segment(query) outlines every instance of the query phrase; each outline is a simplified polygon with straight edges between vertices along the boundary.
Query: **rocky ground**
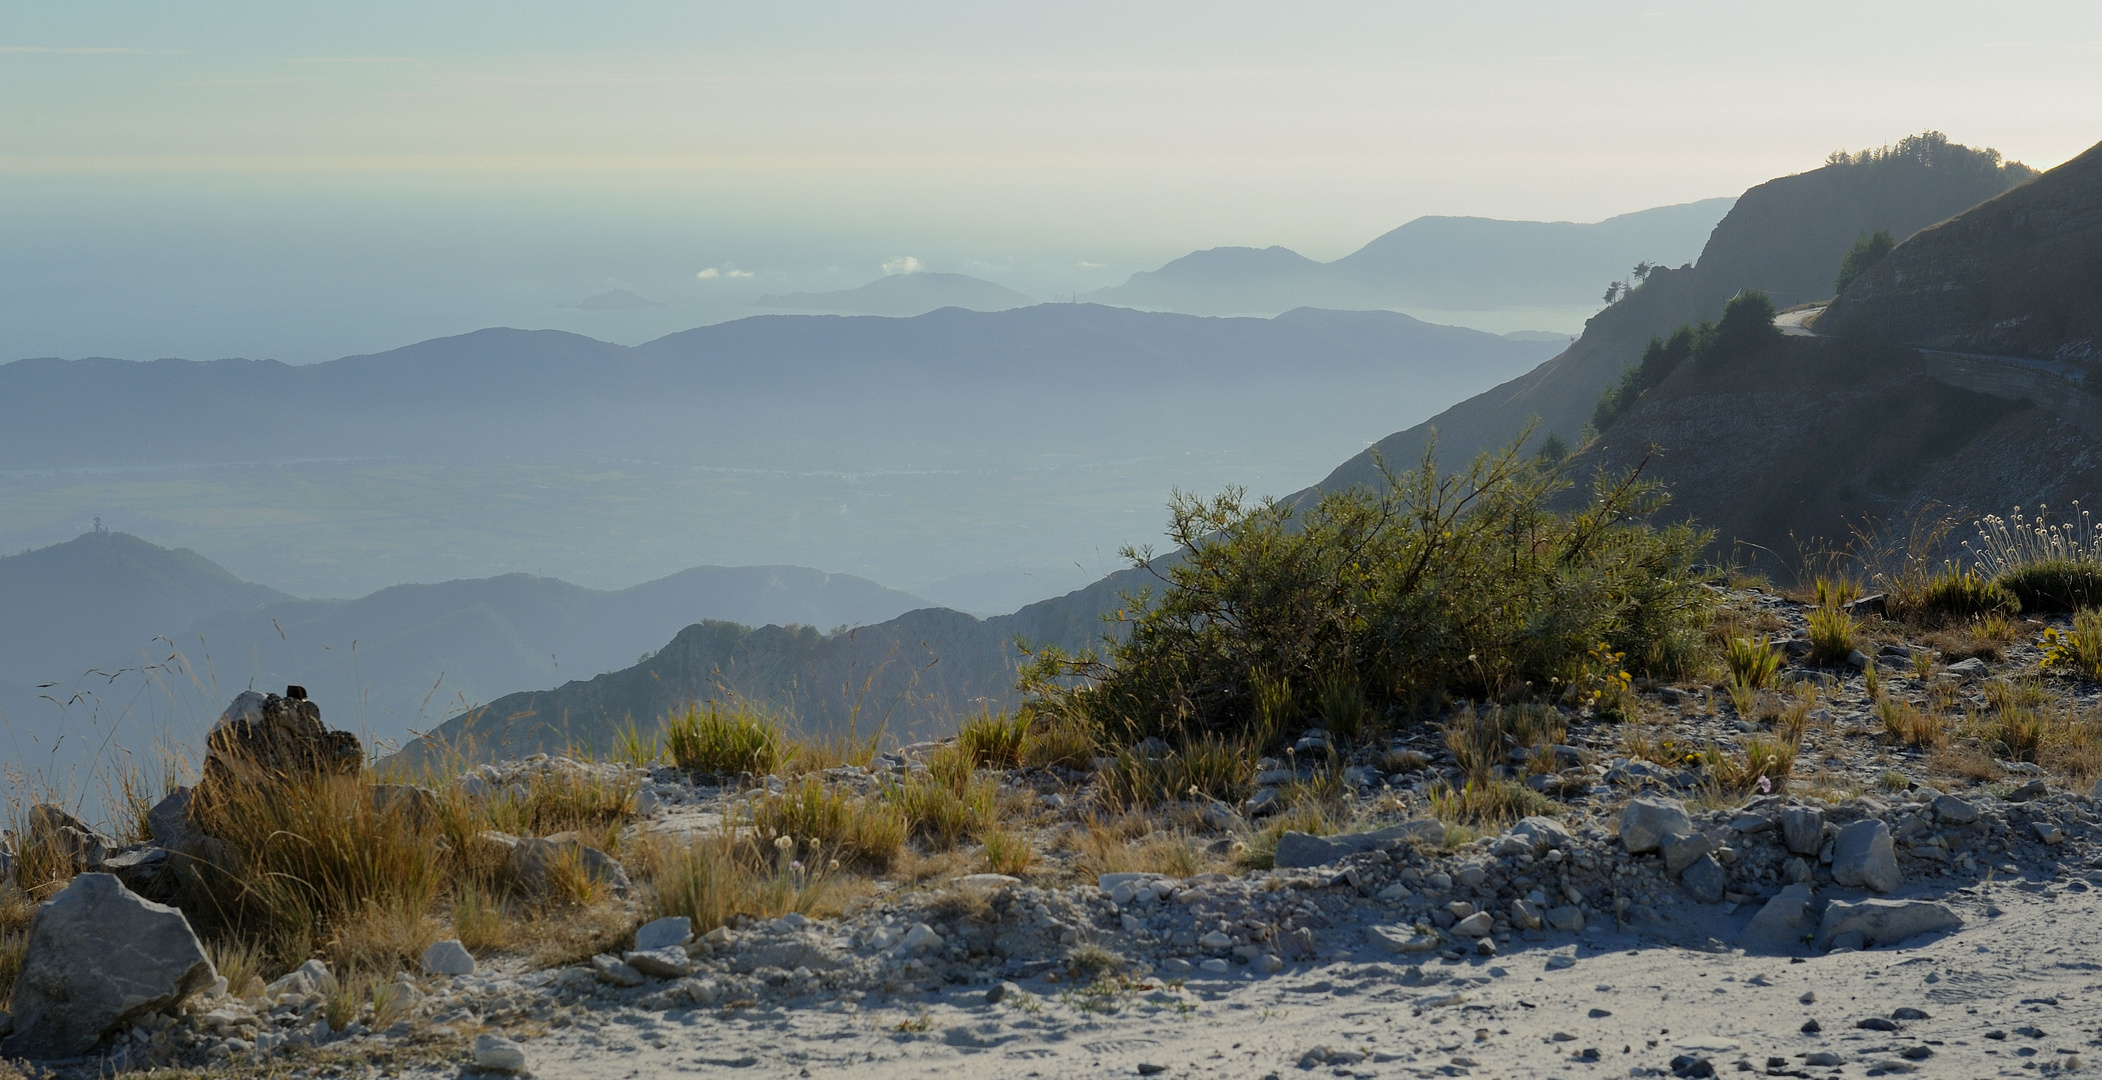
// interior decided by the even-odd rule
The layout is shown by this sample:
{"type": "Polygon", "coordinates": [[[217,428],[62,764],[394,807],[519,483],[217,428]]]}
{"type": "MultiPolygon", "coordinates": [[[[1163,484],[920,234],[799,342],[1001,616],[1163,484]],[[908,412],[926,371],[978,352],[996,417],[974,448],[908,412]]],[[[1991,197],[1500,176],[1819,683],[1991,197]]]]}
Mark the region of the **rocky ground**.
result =
{"type": "MultiPolygon", "coordinates": [[[[474,959],[442,943],[388,989],[386,1005],[338,1031],[323,1017],[330,973],[313,964],[244,999],[218,987],[129,1027],[74,1069],[100,1073],[155,1062],[192,1063],[233,1075],[444,1075],[517,1072],[582,1080],[731,1070],[751,1074],[1189,1075],[1548,1076],[1767,1074],[1983,1076],[2080,1069],[2102,1022],[2102,952],[2097,949],[2102,817],[2091,791],[2038,764],[1993,758],[1988,745],[1956,735],[1917,748],[1887,735],[1860,665],[1875,649],[1882,695],[1970,724],[2025,680],[2065,710],[2088,707],[2093,688],[2035,681],[2036,647],[2015,642],[1967,663],[1888,631],[1830,670],[1786,664],[1779,690],[1744,715],[1719,692],[1692,685],[1642,687],[1628,719],[1572,718],[1565,741],[1514,758],[1503,774],[1553,798],[1553,811],[1497,830],[1447,826],[1431,814],[1438,785],[1458,780],[1454,758],[1426,731],[1343,760],[1350,831],[1329,838],[1284,832],[1270,868],[1250,869],[1248,847],[1300,778],[1290,759],[1268,762],[1258,795],[1238,808],[1198,802],[1158,816],[1182,846],[1185,869],[1092,873],[1070,836],[1104,813],[1085,774],[1013,771],[1002,780],[1042,856],[1027,881],[944,863],[869,885],[837,917],[742,920],[700,935],[661,921],[591,962],[545,969],[515,955],[474,959]],[[1709,748],[1728,759],[1792,721],[1804,729],[1794,780],[1782,790],[1725,791],[1709,748]]],[[[720,830],[753,792],[658,768],[644,782],[632,838],[720,830]]],[[[868,787],[917,768],[923,745],[829,774],[834,784],[868,787]]],[[[462,782],[492,791],[540,769],[623,769],[539,759],[480,769],[462,782]]],[[[1764,593],[1739,595],[1746,615],[1800,635],[1801,606],[1764,593]]],[[[1319,757],[1326,736],[1315,731],[1294,748],[1319,757]]]]}

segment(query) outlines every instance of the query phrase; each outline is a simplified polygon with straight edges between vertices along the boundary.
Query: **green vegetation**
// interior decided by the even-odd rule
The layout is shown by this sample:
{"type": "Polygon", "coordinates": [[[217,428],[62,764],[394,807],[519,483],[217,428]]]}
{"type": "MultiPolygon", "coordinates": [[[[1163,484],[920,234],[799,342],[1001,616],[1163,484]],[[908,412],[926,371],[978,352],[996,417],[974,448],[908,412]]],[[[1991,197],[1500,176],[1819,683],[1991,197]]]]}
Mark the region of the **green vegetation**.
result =
{"type": "Polygon", "coordinates": [[[1766,640],[1732,636],[1724,642],[1725,659],[1730,671],[1732,684],[1755,690],[1763,688],[1770,682],[1777,670],[1781,659],[1779,651],[1766,640]]]}
{"type": "Polygon", "coordinates": [[[779,726],[748,708],[728,708],[714,702],[692,704],[682,713],[667,719],[664,729],[664,746],[679,769],[728,776],[743,774],[763,775],[772,771],[782,759],[784,740],[779,726]]]}
{"type": "MultiPolygon", "coordinates": [[[[1549,509],[1548,499],[1568,486],[1563,475],[1518,456],[1523,440],[1454,474],[1440,474],[1429,451],[1419,469],[1399,475],[1383,467],[1380,487],[1332,492],[1298,510],[1269,499],[1250,505],[1236,489],[1209,500],[1177,494],[1169,533],[1183,553],[1165,568],[1165,591],[1127,597],[1127,609],[1138,611],[1128,639],[1112,645],[1109,661],[1044,649],[1024,673],[1038,712],[1084,723],[1118,746],[1157,736],[1178,744],[1210,732],[1262,743],[1282,732],[1281,723],[1322,721],[1314,710],[1360,700],[1373,716],[1424,709],[1451,695],[1593,704],[1627,679],[1623,657],[1639,672],[1674,673],[1692,665],[1712,602],[1695,562],[1709,535],[1682,524],[1656,529],[1642,520],[1666,501],[1659,489],[1633,475],[1599,478],[1583,510],[1566,514],[1549,509]],[[1313,696],[1290,693],[1297,686],[1328,688],[1313,696]]],[[[1147,552],[1126,551],[1137,564],[1148,565],[1147,552]]]]}
{"type": "Polygon", "coordinates": [[[1834,286],[1835,295],[1844,292],[1849,284],[1890,253],[1897,245],[1887,230],[1879,230],[1872,234],[1863,232],[1854,245],[1844,256],[1834,286]]]}
{"type": "Polygon", "coordinates": [[[1595,409],[1591,427],[1602,432],[1631,409],[1644,394],[1690,362],[1697,367],[1711,366],[1747,357],[1780,336],[1772,324],[1775,312],[1770,300],[1762,292],[1746,291],[1729,300],[1719,322],[1680,327],[1667,338],[1652,338],[1639,364],[1625,370],[1619,383],[1607,389],[1595,409]]]}
{"type": "Polygon", "coordinates": [[[2047,508],[2039,507],[2034,518],[2026,517],[2019,506],[2006,518],[1989,515],[1978,523],[1977,541],[1964,543],[1980,573],[2018,602],[2023,612],[2073,611],[2102,604],[2102,535],[2095,530],[2090,514],[2075,504],[2074,519],[2060,523],[2050,522],[2047,508]]]}

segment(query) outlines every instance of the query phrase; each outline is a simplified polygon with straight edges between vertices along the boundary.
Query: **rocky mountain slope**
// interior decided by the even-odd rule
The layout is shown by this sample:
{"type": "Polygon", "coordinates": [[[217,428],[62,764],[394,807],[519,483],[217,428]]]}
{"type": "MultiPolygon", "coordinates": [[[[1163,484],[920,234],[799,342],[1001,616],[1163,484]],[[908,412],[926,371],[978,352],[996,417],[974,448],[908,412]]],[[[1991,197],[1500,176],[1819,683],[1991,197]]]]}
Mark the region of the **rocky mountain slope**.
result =
{"type": "Polygon", "coordinates": [[[1374,455],[1393,463],[1414,464],[1434,431],[1442,460],[1452,464],[1508,442],[1530,421],[1538,419],[1538,439],[1554,433],[1573,445],[1603,390],[1639,359],[1644,343],[1685,323],[1716,318],[1727,299],[1748,288],[1764,291],[1781,307],[1828,297],[1843,255],[1862,233],[1887,230],[1900,239],[1961,212],[2035,176],[2025,165],[2001,162],[1998,152],[1970,150],[1929,132],[1891,148],[1834,160],[1818,169],[1769,181],[1745,192],[1716,227],[1696,264],[1657,270],[1588,322],[1584,334],[1565,351],[1536,369],[1382,440],[1329,475],[1322,487],[1368,482],[1375,476],[1374,455]]]}
{"type": "Polygon", "coordinates": [[[1627,468],[1641,461],[1674,492],[1671,514],[1701,520],[1749,559],[1786,562],[1798,540],[1843,540],[1853,526],[1869,520],[1899,527],[1922,512],[1966,517],[2043,504],[2064,509],[2102,486],[2102,400],[2085,387],[2078,366],[2024,358],[2085,359],[2097,330],[2095,279],[2102,242],[2102,147],[1910,239],[1873,267],[1813,323],[1821,337],[1780,337],[1755,354],[1716,364],[1689,363],[1646,395],[1577,459],[1578,468],[1627,468]],[[1943,350],[1989,350],[2019,354],[2006,360],[1943,350]]]}
{"type": "Polygon", "coordinates": [[[1861,276],[1815,321],[1819,333],[1830,336],[1877,339],[1943,349],[2087,363],[2102,355],[2102,191],[2102,146],[2098,146],[2035,180],[1916,235],[1861,276]]]}

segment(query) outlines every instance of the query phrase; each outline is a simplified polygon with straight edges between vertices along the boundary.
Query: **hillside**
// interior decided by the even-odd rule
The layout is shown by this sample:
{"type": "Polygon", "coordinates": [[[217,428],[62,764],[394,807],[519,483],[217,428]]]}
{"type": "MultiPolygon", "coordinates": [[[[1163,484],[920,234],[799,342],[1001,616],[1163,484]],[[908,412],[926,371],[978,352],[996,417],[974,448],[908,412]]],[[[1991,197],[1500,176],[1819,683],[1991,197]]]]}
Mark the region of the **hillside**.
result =
{"type": "Polygon", "coordinates": [[[1649,474],[1671,485],[1673,513],[1715,527],[1725,545],[1741,542],[1740,558],[1785,564],[1798,539],[1840,540],[1865,520],[1901,528],[1919,513],[1975,516],[2092,498],[2102,475],[2102,400],[2065,377],[2078,371],[2019,357],[2084,359],[2092,354],[2102,220],[2102,147],[1905,241],[1854,283],[1814,324],[1821,337],[1779,337],[1757,353],[1720,363],[1687,363],[1645,396],[1577,459],[1578,469],[1627,467],[1651,454],[1649,474]],[[2016,354],[2016,359],[1953,355],[1950,349],[2016,354]]]}
{"type": "Polygon", "coordinates": [[[93,531],[69,541],[0,558],[0,682],[28,683],[73,678],[97,663],[135,651],[157,635],[171,635],[222,612],[254,609],[291,598],[274,589],[242,580],[192,550],[168,550],[123,532],[93,531]]]}
{"type": "Polygon", "coordinates": [[[1675,263],[1692,257],[1731,203],[1730,199],[1711,199],[1626,214],[1595,223],[1509,221],[1469,217],[1421,217],[1392,230],[1332,263],[1319,263],[1282,247],[1228,247],[1198,251],[1085,297],[1095,302],[1203,314],[1267,314],[1295,307],[1473,309],[1596,303],[1602,289],[1640,261],[1675,263]]]}
{"type": "Polygon", "coordinates": [[[898,738],[947,733],[957,717],[984,707],[999,709],[1013,705],[1017,639],[1081,650],[1098,643],[1123,591],[1142,585],[1141,574],[1127,569],[1062,597],[985,620],[941,608],[918,609],[886,622],[826,636],[814,628],[750,627],[715,621],[688,626],[654,655],[626,669],[540,691],[514,693],[449,718],[428,737],[404,748],[400,763],[419,764],[444,746],[477,757],[560,749],[575,742],[607,747],[629,719],[648,730],[676,709],[696,700],[753,700],[788,717],[800,731],[837,735],[855,729],[865,736],[880,727],[898,738]]]}
{"type": "Polygon", "coordinates": [[[1367,482],[1374,474],[1373,455],[1404,464],[1418,459],[1431,432],[1436,431],[1441,459],[1453,463],[1509,441],[1532,419],[1539,418],[1538,438],[1554,433],[1573,445],[1604,389],[1638,359],[1645,342],[1687,323],[1716,318],[1727,299],[1745,289],[1763,290],[1781,307],[1828,297],[1842,257],[1860,235],[1886,229],[1900,239],[1946,219],[2035,176],[2025,165],[2001,162],[1997,151],[1973,151],[1931,134],[1906,139],[1890,150],[1835,157],[1821,168],[1769,181],[1745,192],[1717,226],[1695,265],[1657,270],[1587,323],[1584,334],[1564,352],[1524,375],[1458,404],[1425,422],[1389,436],[1335,470],[1321,487],[1367,482]]]}
{"type": "Polygon", "coordinates": [[[2037,179],[1914,236],[1858,278],[1817,320],[1818,332],[1831,336],[1867,338],[1954,350],[2078,362],[2094,361],[2102,335],[2102,144],[2037,179]]]}
{"type": "Polygon", "coordinates": [[[985,280],[960,274],[923,271],[888,275],[857,288],[818,293],[803,292],[759,297],[753,306],[798,311],[909,317],[951,306],[976,311],[997,311],[1032,305],[1036,301],[1016,291],[985,280]]]}

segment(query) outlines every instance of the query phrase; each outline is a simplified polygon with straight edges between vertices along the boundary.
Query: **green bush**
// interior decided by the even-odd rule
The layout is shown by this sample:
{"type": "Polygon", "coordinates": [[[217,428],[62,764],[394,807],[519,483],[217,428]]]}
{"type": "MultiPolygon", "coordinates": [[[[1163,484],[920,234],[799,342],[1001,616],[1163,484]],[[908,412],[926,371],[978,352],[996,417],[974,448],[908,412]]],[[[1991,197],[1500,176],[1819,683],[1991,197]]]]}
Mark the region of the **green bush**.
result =
{"type": "Polygon", "coordinates": [[[1896,245],[1890,233],[1885,230],[1879,230],[1872,234],[1865,232],[1861,233],[1855,244],[1845,255],[1835,281],[1834,294],[1843,293],[1849,284],[1889,254],[1896,245]]]}
{"type": "MultiPolygon", "coordinates": [[[[1676,673],[1697,656],[1712,596],[1695,564],[1710,535],[1684,525],[1655,528],[1641,520],[1665,503],[1656,487],[1631,476],[1601,478],[1581,511],[1558,514],[1548,500],[1567,485],[1559,471],[1539,469],[1517,453],[1523,440],[1454,474],[1439,474],[1429,449],[1419,469],[1401,475],[1383,468],[1379,486],[1331,492],[1298,509],[1267,499],[1250,505],[1234,490],[1208,500],[1179,494],[1171,505],[1170,535],[1183,550],[1161,566],[1167,588],[1126,597],[1126,611],[1137,613],[1128,638],[1112,644],[1107,661],[1043,650],[1024,672],[1023,685],[1045,709],[1088,720],[1115,744],[1157,735],[1177,744],[1208,730],[1259,741],[1287,733],[1284,723],[1309,721],[1320,695],[1288,695],[1280,687],[1319,687],[1347,671],[1372,714],[1414,708],[1450,693],[1499,698],[1554,697],[1596,681],[1598,657],[1611,656],[1642,672],[1676,673]]],[[[1125,552],[1143,566],[1149,552],[1125,552]]]]}
{"type": "Polygon", "coordinates": [[[764,775],[772,772],[785,756],[784,739],[779,725],[747,708],[726,708],[714,702],[690,705],[682,714],[668,719],[664,729],[664,746],[678,768],[694,772],[731,776],[742,774],[764,775]]]}
{"type": "Polygon", "coordinates": [[[1780,336],[1772,324],[1775,311],[1767,295],[1748,289],[1727,302],[1720,322],[1683,325],[1666,339],[1652,338],[1639,364],[1626,370],[1618,384],[1608,388],[1597,404],[1592,421],[1593,430],[1603,431],[1636,404],[1640,397],[1689,362],[1697,366],[1721,363],[1748,356],[1780,336]]]}
{"type": "Polygon", "coordinates": [[[2083,560],[2051,560],[2018,566],[2004,571],[1990,584],[2016,601],[2023,612],[2064,612],[2102,605],[2102,564],[2083,560]]]}
{"type": "MultiPolygon", "coordinates": [[[[1969,622],[1992,615],[2011,616],[2020,612],[2025,606],[2017,594],[1997,580],[1949,564],[1923,581],[1914,581],[1895,587],[1886,599],[1886,610],[1891,618],[1922,626],[1969,622]]],[[[2003,572],[2002,579],[2011,575],[2003,572]]]]}

